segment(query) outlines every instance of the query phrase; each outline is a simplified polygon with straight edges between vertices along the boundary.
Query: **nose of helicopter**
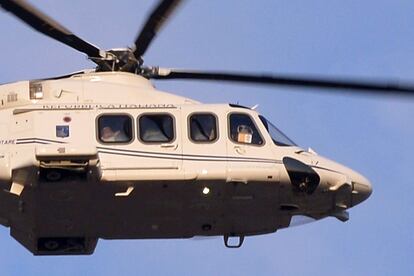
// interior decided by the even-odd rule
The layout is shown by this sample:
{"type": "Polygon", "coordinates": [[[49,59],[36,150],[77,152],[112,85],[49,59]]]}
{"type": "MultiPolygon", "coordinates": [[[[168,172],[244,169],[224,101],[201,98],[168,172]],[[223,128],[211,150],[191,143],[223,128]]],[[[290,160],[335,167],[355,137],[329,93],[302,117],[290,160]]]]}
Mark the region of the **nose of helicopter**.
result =
{"type": "Polygon", "coordinates": [[[368,179],[363,176],[360,174],[354,171],[353,170],[350,176],[352,180],[353,185],[352,200],[353,206],[354,206],[364,201],[371,195],[372,191],[372,186],[368,179]]]}
{"type": "Polygon", "coordinates": [[[369,180],[365,177],[356,171],[352,169],[341,164],[318,155],[319,166],[323,167],[328,168],[339,173],[340,174],[327,175],[329,179],[331,176],[334,183],[336,178],[338,182],[335,183],[343,184],[345,179],[342,177],[345,176],[346,178],[346,182],[351,184],[351,205],[355,206],[366,200],[371,195],[372,191],[372,186],[369,180]]]}

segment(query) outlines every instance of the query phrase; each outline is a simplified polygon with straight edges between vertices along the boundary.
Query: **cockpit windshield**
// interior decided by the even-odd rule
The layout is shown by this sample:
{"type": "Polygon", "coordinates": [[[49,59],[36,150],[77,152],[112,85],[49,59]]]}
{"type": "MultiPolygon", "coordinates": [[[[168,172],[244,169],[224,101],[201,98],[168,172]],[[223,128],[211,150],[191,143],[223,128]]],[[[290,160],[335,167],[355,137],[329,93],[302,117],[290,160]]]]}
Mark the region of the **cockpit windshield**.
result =
{"type": "Polygon", "coordinates": [[[278,146],[297,146],[294,142],[283,133],[269,121],[263,116],[260,115],[259,117],[262,122],[270,135],[274,143],[278,146]]]}

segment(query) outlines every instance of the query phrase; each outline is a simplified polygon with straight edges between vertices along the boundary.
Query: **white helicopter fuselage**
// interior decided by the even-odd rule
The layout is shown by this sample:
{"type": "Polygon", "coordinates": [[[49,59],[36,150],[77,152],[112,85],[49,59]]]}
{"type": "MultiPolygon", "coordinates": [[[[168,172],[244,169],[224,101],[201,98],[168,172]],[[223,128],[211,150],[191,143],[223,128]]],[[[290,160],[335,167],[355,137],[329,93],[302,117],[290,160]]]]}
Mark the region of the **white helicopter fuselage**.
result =
{"type": "Polygon", "coordinates": [[[147,79],[130,73],[114,72],[90,72],[59,79],[19,82],[0,86],[0,183],[2,187],[0,194],[0,223],[11,228],[11,235],[35,254],[91,254],[98,238],[115,239],[150,238],[188,238],[196,236],[224,236],[227,246],[227,238],[233,236],[240,237],[239,246],[244,236],[270,233],[290,225],[292,216],[301,215],[317,219],[333,216],[345,221],[348,217],[346,210],[365,200],[372,193],[369,181],[355,171],[294,145],[277,145],[255,110],[227,104],[202,104],[193,100],[156,90],[147,79]],[[121,141],[103,138],[105,125],[116,119],[123,120],[123,127],[117,130],[127,131],[121,141]],[[192,123],[198,114],[214,123],[214,133],[210,135],[192,123]],[[231,126],[233,115],[252,120],[251,126],[231,126]],[[151,135],[152,123],[166,129],[162,139],[151,135]],[[233,135],[236,128],[240,133],[233,135]]]}

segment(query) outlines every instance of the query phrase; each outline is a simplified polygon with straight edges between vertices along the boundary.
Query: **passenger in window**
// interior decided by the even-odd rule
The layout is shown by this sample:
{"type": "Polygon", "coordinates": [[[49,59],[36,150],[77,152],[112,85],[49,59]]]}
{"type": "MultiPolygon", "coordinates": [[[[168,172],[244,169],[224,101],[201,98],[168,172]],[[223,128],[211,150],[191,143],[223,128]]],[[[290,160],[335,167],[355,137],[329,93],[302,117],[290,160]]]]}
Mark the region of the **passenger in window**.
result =
{"type": "Polygon", "coordinates": [[[101,140],[104,142],[125,142],[129,140],[128,136],[123,132],[125,131],[117,130],[119,131],[115,131],[109,126],[105,126],[101,131],[101,140]]]}
{"type": "Polygon", "coordinates": [[[100,116],[98,121],[99,135],[99,139],[103,142],[107,143],[116,142],[124,143],[128,142],[132,140],[132,121],[130,117],[126,115],[112,115],[104,115],[100,116]]]}

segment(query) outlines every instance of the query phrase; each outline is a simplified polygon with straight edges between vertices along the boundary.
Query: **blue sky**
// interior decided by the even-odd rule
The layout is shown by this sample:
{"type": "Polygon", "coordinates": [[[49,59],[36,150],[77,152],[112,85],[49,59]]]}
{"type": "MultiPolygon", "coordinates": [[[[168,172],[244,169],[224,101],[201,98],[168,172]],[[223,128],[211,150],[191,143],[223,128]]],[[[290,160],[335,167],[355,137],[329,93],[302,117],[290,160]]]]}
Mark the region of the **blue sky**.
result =
{"type": "MultiPolygon", "coordinates": [[[[247,238],[241,250],[224,249],[221,239],[195,241],[189,240],[100,241],[93,256],[86,257],[33,257],[21,246],[9,236],[8,229],[0,228],[0,257],[3,275],[21,275],[47,273],[54,275],[154,275],[158,274],[183,275],[413,275],[414,265],[411,258],[414,251],[413,172],[413,129],[410,123],[414,115],[414,98],[375,97],[357,96],[315,89],[293,89],[246,85],[236,85],[195,82],[166,81],[156,83],[158,88],[209,103],[234,102],[249,106],[259,104],[259,111],[264,114],[300,145],[312,148],[321,154],[344,164],[364,174],[373,184],[374,192],[369,200],[350,210],[351,219],[345,223],[329,219],[263,236],[247,238]]],[[[363,1],[317,0],[206,1],[194,0],[185,3],[155,41],[145,56],[146,64],[181,68],[233,70],[248,72],[263,72],[340,77],[364,77],[372,79],[394,79],[414,83],[414,2],[407,0],[367,0],[363,1]]],[[[103,49],[131,45],[147,14],[156,1],[32,0],[31,2],[83,38],[103,49]]],[[[83,55],[30,29],[8,14],[0,12],[1,54],[0,83],[18,80],[60,75],[92,66],[83,55]]]]}

